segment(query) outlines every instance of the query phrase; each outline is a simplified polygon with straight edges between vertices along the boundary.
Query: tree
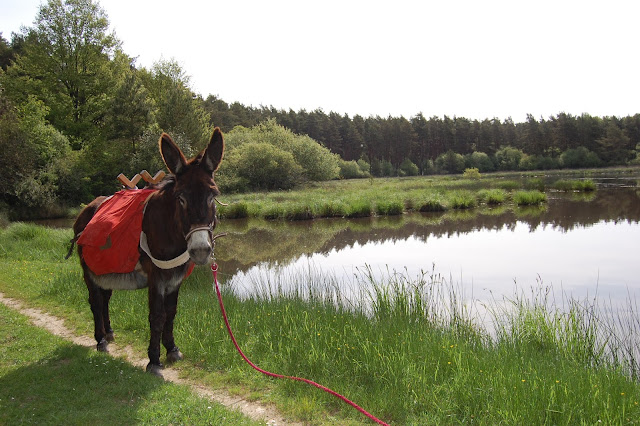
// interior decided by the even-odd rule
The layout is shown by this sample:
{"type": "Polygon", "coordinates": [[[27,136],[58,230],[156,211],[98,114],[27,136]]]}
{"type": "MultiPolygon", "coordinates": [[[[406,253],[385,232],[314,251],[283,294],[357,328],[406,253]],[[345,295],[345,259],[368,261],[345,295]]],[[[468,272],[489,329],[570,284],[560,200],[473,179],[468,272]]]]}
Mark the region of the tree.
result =
{"type": "Polygon", "coordinates": [[[0,68],[6,72],[8,66],[12,63],[15,58],[14,52],[8,42],[4,38],[1,31],[0,34],[0,68]]]}
{"type": "Polygon", "coordinates": [[[490,172],[496,169],[489,155],[483,152],[477,152],[477,151],[465,156],[465,166],[468,168],[476,168],[482,173],[486,172],[490,172]]]}
{"type": "Polygon", "coordinates": [[[512,147],[506,146],[497,151],[495,155],[497,167],[500,170],[518,170],[519,166],[523,153],[521,150],[512,147]]]}
{"type": "Polygon", "coordinates": [[[131,154],[136,154],[136,147],[148,127],[152,122],[152,111],[153,107],[147,90],[143,85],[136,69],[131,66],[119,83],[115,91],[107,116],[107,134],[110,139],[119,139],[131,144],[131,154]]]}
{"type": "Polygon", "coordinates": [[[17,107],[13,106],[6,98],[0,97],[0,167],[3,171],[3,178],[0,183],[0,200],[8,204],[14,211],[18,211],[22,217],[37,217],[49,210],[58,197],[58,183],[61,176],[65,175],[67,169],[61,165],[69,155],[69,144],[67,138],[50,125],[45,118],[49,110],[43,103],[34,97],[30,97],[27,102],[17,107]]]}
{"type": "Polygon", "coordinates": [[[145,85],[156,105],[155,118],[160,129],[170,134],[185,138],[190,144],[190,153],[198,152],[202,144],[208,140],[211,130],[209,117],[204,108],[204,101],[193,93],[189,87],[190,79],[175,60],[162,60],[155,63],[150,76],[145,76],[145,85]]]}
{"type": "Polygon", "coordinates": [[[630,146],[630,138],[626,136],[623,130],[616,124],[615,120],[611,119],[607,123],[605,136],[598,140],[598,153],[600,158],[610,165],[615,165],[624,164],[633,157],[634,150],[630,146]]]}
{"type": "MultiPolygon", "coordinates": [[[[25,30],[24,51],[8,69],[8,74],[13,77],[10,84],[5,85],[11,98],[19,103],[26,101],[28,95],[35,95],[49,107],[48,120],[58,129],[76,141],[91,139],[97,135],[97,124],[103,116],[112,84],[110,65],[110,57],[119,43],[113,35],[107,33],[109,23],[103,9],[91,0],[50,0],[45,4],[41,5],[33,27],[25,30]]],[[[79,149],[79,142],[74,146],[79,149]]]]}
{"type": "Polygon", "coordinates": [[[454,174],[463,172],[465,168],[465,164],[464,157],[460,154],[458,154],[451,150],[450,150],[445,153],[440,155],[435,161],[435,165],[439,172],[444,173],[454,174]]]}

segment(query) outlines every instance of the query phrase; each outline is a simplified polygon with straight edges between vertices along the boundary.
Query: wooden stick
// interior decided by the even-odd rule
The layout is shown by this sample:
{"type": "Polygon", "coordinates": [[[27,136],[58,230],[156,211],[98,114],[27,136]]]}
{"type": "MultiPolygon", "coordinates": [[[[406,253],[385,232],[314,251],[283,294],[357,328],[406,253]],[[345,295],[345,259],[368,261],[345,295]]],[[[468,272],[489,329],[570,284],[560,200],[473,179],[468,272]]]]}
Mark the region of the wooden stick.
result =
{"type": "Polygon", "coordinates": [[[134,189],[136,188],[136,184],[140,181],[141,177],[140,174],[136,174],[133,178],[134,179],[130,180],[122,173],[120,173],[117,177],[117,178],[123,185],[126,189],[134,189]]]}
{"type": "Polygon", "coordinates": [[[160,182],[165,176],[165,172],[161,170],[156,173],[155,176],[151,177],[151,175],[145,170],[144,170],[139,173],[141,174],[143,179],[150,184],[156,184],[160,182]]]}
{"type": "Polygon", "coordinates": [[[165,177],[166,173],[161,170],[156,173],[153,177],[146,170],[142,170],[139,174],[136,174],[130,181],[122,172],[116,177],[122,184],[126,189],[135,189],[138,182],[143,179],[150,184],[157,184],[165,177]]]}

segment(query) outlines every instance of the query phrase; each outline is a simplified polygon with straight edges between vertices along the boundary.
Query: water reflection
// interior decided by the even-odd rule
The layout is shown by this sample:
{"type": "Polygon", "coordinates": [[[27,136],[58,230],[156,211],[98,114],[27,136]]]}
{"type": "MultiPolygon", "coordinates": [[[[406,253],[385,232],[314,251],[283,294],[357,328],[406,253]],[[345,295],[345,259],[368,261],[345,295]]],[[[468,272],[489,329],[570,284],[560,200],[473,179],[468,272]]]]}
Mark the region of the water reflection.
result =
{"type": "Polygon", "coordinates": [[[399,270],[417,275],[422,270],[433,271],[463,284],[467,293],[481,299],[512,292],[515,282],[522,288],[542,282],[579,296],[596,292],[626,299],[627,291],[640,291],[640,189],[620,187],[611,189],[603,189],[587,197],[561,193],[548,193],[549,201],[543,208],[525,209],[504,207],[438,214],[414,214],[391,218],[371,218],[355,220],[319,220],[293,223],[254,221],[224,221],[220,227],[230,235],[218,243],[216,254],[222,270],[236,277],[233,282],[246,284],[243,291],[251,291],[252,274],[264,274],[276,269],[291,275],[310,266],[325,273],[330,272],[340,281],[350,282],[357,269],[369,265],[373,271],[399,270]]]}

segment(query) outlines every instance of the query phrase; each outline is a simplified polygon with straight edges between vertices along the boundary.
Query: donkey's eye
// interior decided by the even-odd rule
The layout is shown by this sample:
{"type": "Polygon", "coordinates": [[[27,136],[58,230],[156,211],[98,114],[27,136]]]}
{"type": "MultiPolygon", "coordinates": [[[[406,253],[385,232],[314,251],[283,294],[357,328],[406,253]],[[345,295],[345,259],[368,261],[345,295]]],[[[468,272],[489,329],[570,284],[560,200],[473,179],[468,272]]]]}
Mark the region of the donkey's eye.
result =
{"type": "Polygon", "coordinates": [[[177,197],[180,204],[182,208],[186,208],[187,206],[187,201],[185,196],[181,194],[177,197]]]}

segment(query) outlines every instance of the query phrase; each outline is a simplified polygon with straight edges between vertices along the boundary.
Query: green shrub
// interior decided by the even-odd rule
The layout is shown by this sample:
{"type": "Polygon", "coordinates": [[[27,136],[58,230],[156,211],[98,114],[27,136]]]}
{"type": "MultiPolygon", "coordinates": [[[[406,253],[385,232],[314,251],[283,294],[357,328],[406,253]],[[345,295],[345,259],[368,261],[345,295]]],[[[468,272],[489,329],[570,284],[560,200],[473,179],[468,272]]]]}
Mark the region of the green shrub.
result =
{"type": "Polygon", "coordinates": [[[226,191],[289,189],[303,180],[324,181],[338,178],[340,171],[340,158],[308,136],[298,135],[279,125],[272,119],[250,128],[238,126],[225,135],[226,148],[224,164],[217,176],[219,185],[226,191]]]}
{"type": "Polygon", "coordinates": [[[502,148],[496,152],[495,156],[498,170],[518,170],[521,159],[524,154],[521,150],[508,146],[502,148]]]}
{"type": "Polygon", "coordinates": [[[339,160],[340,174],[339,172],[340,178],[346,179],[350,179],[363,178],[368,177],[368,174],[363,171],[357,162],[353,160],[349,161],[339,160]]]}
{"type": "Polygon", "coordinates": [[[495,170],[495,166],[489,155],[483,152],[474,152],[465,156],[465,163],[468,168],[477,168],[481,172],[489,172],[495,170]]]}
{"type": "Polygon", "coordinates": [[[602,165],[602,162],[598,156],[598,155],[586,148],[581,146],[579,148],[569,149],[560,155],[562,166],[569,168],[587,168],[598,167],[602,165]]]}
{"type": "Polygon", "coordinates": [[[464,172],[465,164],[464,157],[460,154],[458,154],[451,150],[449,150],[436,158],[435,163],[435,167],[439,173],[443,173],[456,174],[464,172]]]}
{"type": "Polygon", "coordinates": [[[464,178],[473,179],[480,179],[481,177],[481,173],[480,175],[479,169],[474,167],[475,168],[468,168],[464,170],[463,176],[464,178]]]}
{"type": "MultiPolygon", "coordinates": [[[[218,177],[220,184],[225,190],[235,182],[238,186],[245,186],[249,189],[264,190],[291,189],[300,181],[300,177],[303,171],[301,166],[296,162],[292,154],[267,143],[260,143],[248,142],[236,148],[225,156],[225,167],[218,177]]],[[[235,188],[231,187],[230,190],[243,190],[243,187],[235,188]]]]}
{"type": "Polygon", "coordinates": [[[406,159],[400,164],[398,172],[400,176],[416,176],[419,174],[419,170],[418,166],[408,159],[406,159]]]}
{"type": "Polygon", "coordinates": [[[389,177],[395,175],[395,170],[392,164],[387,160],[373,160],[371,164],[371,175],[379,177],[389,177]]]}

